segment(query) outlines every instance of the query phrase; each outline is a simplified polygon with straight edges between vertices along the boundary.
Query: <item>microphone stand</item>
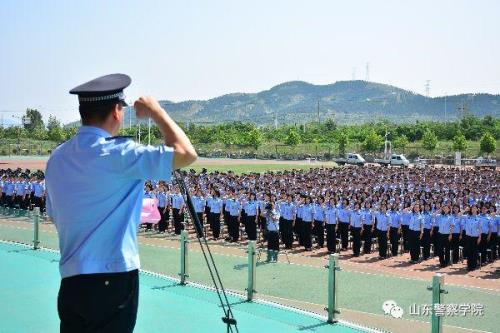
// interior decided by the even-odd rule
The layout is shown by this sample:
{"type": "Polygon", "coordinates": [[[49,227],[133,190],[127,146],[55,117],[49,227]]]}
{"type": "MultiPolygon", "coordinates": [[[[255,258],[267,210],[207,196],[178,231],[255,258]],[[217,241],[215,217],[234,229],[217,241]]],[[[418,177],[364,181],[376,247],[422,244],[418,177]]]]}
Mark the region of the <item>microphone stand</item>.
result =
{"type": "Polygon", "coordinates": [[[226,324],[227,332],[233,332],[233,326],[234,326],[236,333],[239,333],[236,319],[235,319],[224,287],[219,273],[206,238],[205,238],[202,226],[195,211],[194,207],[188,188],[185,183],[181,171],[175,170],[173,174],[176,182],[179,186],[181,193],[183,196],[196,231],[198,240],[214,286],[224,313],[224,317],[222,317],[222,321],[226,324]]]}

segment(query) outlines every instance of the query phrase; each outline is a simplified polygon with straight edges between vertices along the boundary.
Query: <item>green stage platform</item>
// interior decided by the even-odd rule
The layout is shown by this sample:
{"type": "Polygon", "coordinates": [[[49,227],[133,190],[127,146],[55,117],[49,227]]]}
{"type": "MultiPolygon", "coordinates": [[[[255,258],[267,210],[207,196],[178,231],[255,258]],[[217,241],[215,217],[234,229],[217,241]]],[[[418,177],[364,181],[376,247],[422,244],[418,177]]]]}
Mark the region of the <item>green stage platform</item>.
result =
{"type": "MultiPolygon", "coordinates": [[[[58,271],[59,254],[55,251],[35,250],[19,244],[0,242],[0,317],[0,333],[57,332],[59,322],[56,307],[56,298],[60,279],[58,271]]],[[[226,328],[221,320],[222,313],[216,293],[208,288],[193,284],[182,286],[175,280],[159,275],[142,272],[140,278],[140,290],[139,313],[135,332],[168,332],[172,333],[225,332],[226,328]]],[[[233,295],[229,297],[241,333],[262,332],[322,332],[367,332],[368,330],[342,324],[327,324],[325,319],[303,312],[263,302],[246,302],[238,296],[233,295]]]]}

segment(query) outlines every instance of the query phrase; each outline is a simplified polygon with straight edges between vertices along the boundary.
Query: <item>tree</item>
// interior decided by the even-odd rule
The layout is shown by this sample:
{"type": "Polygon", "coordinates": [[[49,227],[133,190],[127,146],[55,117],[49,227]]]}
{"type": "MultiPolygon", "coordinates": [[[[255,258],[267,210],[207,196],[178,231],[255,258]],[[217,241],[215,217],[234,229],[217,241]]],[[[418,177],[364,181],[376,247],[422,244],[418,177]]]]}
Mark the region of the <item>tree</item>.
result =
{"type": "Polygon", "coordinates": [[[263,144],[263,140],[262,136],[259,130],[255,128],[254,128],[247,133],[246,140],[246,144],[256,149],[263,144]]]}
{"type": "Polygon", "coordinates": [[[363,148],[368,152],[377,152],[383,144],[383,140],[381,136],[377,134],[373,128],[369,131],[369,132],[365,139],[363,143],[363,148]]]}
{"type": "Polygon", "coordinates": [[[402,135],[398,137],[394,140],[394,146],[395,148],[399,148],[404,150],[407,146],[409,143],[409,141],[406,135],[402,135]]]}
{"type": "Polygon", "coordinates": [[[49,116],[49,117],[47,125],[48,135],[49,140],[57,142],[59,142],[63,141],[64,137],[64,133],[61,127],[60,121],[54,116],[49,116]]]}
{"type": "Polygon", "coordinates": [[[454,136],[453,141],[453,147],[454,151],[463,152],[467,149],[467,142],[465,137],[462,132],[459,132],[454,136]]]}
{"type": "Polygon", "coordinates": [[[301,143],[301,139],[299,135],[295,129],[293,128],[291,129],[290,129],[288,134],[285,140],[285,144],[293,146],[295,146],[301,143]]]}
{"type": "Polygon", "coordinates": [[[496,150],[496,142],[494,138],[491,134],[487,132],[481,137],[480,144],[480,151],[488,154],[488,155],[492,153],[496,150]]]}
{"type": "Polygon", "coordinates": [[[431,152],[435,150],[437,147],[438,139],[434,132],[430,129],[426,129],[424,133],[422,139],[423,148],[431,152]]]}
{"type": "Polygon", "coordinates": [[[43,122],[41,113],[36,109],[32,109],[28,108],[24,117],[29,118],[30,120],[29,124],[24,124],[24,128],[28,131],[31,132],[35,129],[44,128],[45,126],[43,122]]]}
{"type": "Polygon", "coordinates": [[[346,148],[348,144],[348,137],[347,133],[343,132],[340,133],[338,144],[339,146],[339,155],[341,156],[345,156],[346,152],[346,148]]]}

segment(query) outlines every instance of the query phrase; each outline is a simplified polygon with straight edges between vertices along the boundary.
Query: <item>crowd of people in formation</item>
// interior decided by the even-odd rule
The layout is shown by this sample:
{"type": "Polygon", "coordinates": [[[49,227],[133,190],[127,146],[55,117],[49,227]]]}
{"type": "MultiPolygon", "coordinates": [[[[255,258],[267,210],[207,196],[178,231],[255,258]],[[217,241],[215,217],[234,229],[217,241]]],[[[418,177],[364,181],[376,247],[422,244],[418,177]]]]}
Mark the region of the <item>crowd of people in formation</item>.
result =
{"type": "Polygon", "coordinates": [[[45,184],[44,173],[39,170],[31,173],[29,169],[23,170],[19,169],[14,170],[10,169],[0,169],[0,186],[1,190],[0,199],[0,205],[5,207],[23,209],[32,209],[35,207],[39,207],[42,213],[45,211],[45,184]]]}
{"type": "MultiPolygon", "coordinates": [[[[409,252],[412,264],[428,259],[433,255],[438,256],[442,268],[466,258],[468,271],[500,258],[499,234],[500,230],[498,172],[494,170],[481,170],[449,167],[445,168],[405,169],[376,167],[365,168],[345,167],[346,168],[297,170],[274,173],[236,175],[232,173],[185,172],[184,178],[190,187],[194,208],[199,219],[210,230],[212,239],[218,240],[221,236],[221,223],[227,226],[227,242],[238,242],[243,235],[249,240],[256,240],[261,234],[271,250],[278,250],[281,242],[285,250],[300,247],[307,251],[326,246],[329,253],[351,249],[354,256],[371,253],[375,244],[380,259],[409,252]]],[[[186,207],[178,186],[160,181],[147,181],[145,188],[145,197],[157,197],[162,218],[157,227],[157,232],[166,232],[171,214],[174,230],[178,235],[184,227],[184,214],[186,207]]],[[[152,230],[152,225],[146,225],[147,230],[152,230]]]]}

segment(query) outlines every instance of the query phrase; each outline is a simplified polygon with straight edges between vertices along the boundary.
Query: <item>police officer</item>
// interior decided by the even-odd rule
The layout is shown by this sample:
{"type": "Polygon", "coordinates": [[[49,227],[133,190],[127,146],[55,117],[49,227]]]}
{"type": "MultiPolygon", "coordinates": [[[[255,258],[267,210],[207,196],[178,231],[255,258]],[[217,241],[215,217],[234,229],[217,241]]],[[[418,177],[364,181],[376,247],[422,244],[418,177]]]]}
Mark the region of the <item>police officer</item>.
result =
{"type": "Polygon", "coordinates": [[[204,222],[204,215],[206,203],[206,201],[203,196],[201,189],[198,188],[195,193],[196,194],[192,196],[192,201],[195,211],[196,214],[202,226],[203,226],[204,222]]]}
{"type": "Polygon", "coordinates": [[[371,205],[371,200],[365,200],[364,207],[362,211],[363,223],[362,236],[364,241],[363,246],[363,251],[365,255],[371,253],[372,241],[372,232],[373,234],[375,220],[371,205]]]}
{"type": "Polygon", "coordinates": [[[325,213],[324,200],[325,200],[323,196],[319,196],[316,203],[313,206],[314,229],[314,233],[316,237],[316,240],[318,248],[323,248],[324,244],[324,233],[325,213]]]}
{"type": "Polygon", "coordinates": [[[131,83],[130,78],[122,74],[114,74],[98,78],[75,88],[69,92],[79,95],[81,121],[82,125],[74,137],[57,147],[52,153],[47,163],[46,176],[48,214],[55,224],[59,235],[60,255],[59,267],[62,278],[58,298],[58,308],[61,332],[132,332],[135,325],[138,304],[139,264],[137,233],[142,204],[142,196],[145,179],[170,179],[172,170],[187,166],[196,160],[197,155],[188,138],[183,132],[152,97],[141,97],[134,104],[137,118],[153,118],[164,138],[164,144],[159,146],[142,146],[127,138],[112,136],[117,133],[124,118],[123,104],[124,100],[123,89],[131,83]]]}
{"type": "Polygon", "coordinates": [[[279,245],[279,222],[280,214],[274,202],[272,202],[266,205],[266,211],[265,215],[266,219],[266,226],[268,233],[268,239],[267,250],[268,248],[267,257],[267,262],[275,261],[276,262],[278,261],[279,245]]]}
{"type": "Polygon", "coordinates": [[[478,246],[481,241],[481,222],[480,218],[478,214],[478,207],[475,205],[465,208],[465,212],[467,215],[464,219],[464,226],[466,238],[467,254],[467,270],[470,271],[477,269],[478,255],[478,246]]]}
{"type": "Polygon", "coordinates": [[[411,263],[418,263],[420,256],[420,243],[423,237],[424,233],[424,219],[420,211],[420,204],[416,203],[412,207],[406,208],[405,211],[408,212],[411,210],[411,216],[409,220],[409,234],[408,236],[410,252],[411,263]]]}
{"type": "Polygon", "coordinates": [[[174,226],[174,233],[179,236],[184,228],[183,224],[184,220],[184,210],[185,206],[184,199],[177,185],[176,187],[175,185],[174,192],[171,197],[172,203],[172,211],[174,226]]]}
{"type": "Polygon", "coordinates": [[[249,200],[242,206],[246,214],[245,230],[247,235],[248,239],[255,241],[257,238],[257,227],[258,205],[255,193],[250,193],[249,200]]]}
{"type": "Polygon", "coordinates": [[[391,245],[391,256],[397,256],[398,254],[399,241],[401,233],[401,215],[397,208],[397,204],[393,203],[393,204],[389,212],[390,218],[390,224],[389,237],[391,245]]]}
{"type": "Polygon", "coordinates": [[[302,208],[302,212],[301,214],[303,227],[302,228],[302,237],[304,246],[306,251],[312,251],[312,234],[313,210],[313,206],[311,202],[311,197],[306,196],[305,203],[302,208]]]}
{"type": "Polygon", "coordinates": [[[168,228],[168,224],[170,216],[169,215],[170,197],[166,190],[165,185],[160,185],[159,191],[156,195],[156,196],[158,200],[158,208],[161,218],[158,224],[158,232],[161,233],[165,233],[165,232],[168,228]]]}
{"type": "Polygon", "coordinates": [[[348,199],[344,199],[343,198],[342,203],[338,209],[339,230],[340,234],[341,242],[341,250],[347,250],[348,245],[349,227],[349,218],[350,216],[349,201],[348,199]]]}
{"type": "Polygon", "coordinates": [[[385,259],[387,256],[387,242],[389,230],[390,222],[390,216],[387,211],[387,207],[385,203],[381,203],[379,211],[375,213],[376,225],[378,240],[379,259],[385,259]]]}
{"type": "Polygon", "coordinates": [[[222,218],[223,202],[224,201],[220,198],[220,194],[219,190],[213,190],[213,194],[211,199],[209,200],[208,204],[210,211],[209,217],[209,221],[213,236],[213,239],[217,241],[220,236],[220,222],[222,218]]]}
{"type": "Polygon", "coordinates": [[[331,197],[327,206],[325,210],[326,230],[327,236],[327,248],[330,255],[336,251],[336,242],[337,220],[338,220],[337,215],[337,209],[336,205],[335,198],[331,197]]]}
{"type": "Polygon", "coordinates": [[[452,236],[453,224],[453,218],[450,214],[450,210],[447,205],[443,205],[440,210],[434,213],[435,220],[438,227],[438,234],[437,253],[439,257],[440,265],[443,268],[449,265],[450,259],[450,244],[452,236]]]}
{"type": "Polygon", "coordinates": [[[293,244],[293,226],[295,218],[296,210],[295,204],[293,202],[293,196],[290,194],[288,194],[285,202],[280,207],[283,213],[282,217],[283,219],[283,242],[285,245],[285,249],[291,249],[293,244]]]}
{"type": "Polygon", "coordinates": [[[353,239],[353,253],[354,257],[358,257],[360,255],[361,241],[361,231],[363,227],[363,215],[361,210],[361,206],[359,202],[356,202],[350,215],[350,228],[353,239]]]}

